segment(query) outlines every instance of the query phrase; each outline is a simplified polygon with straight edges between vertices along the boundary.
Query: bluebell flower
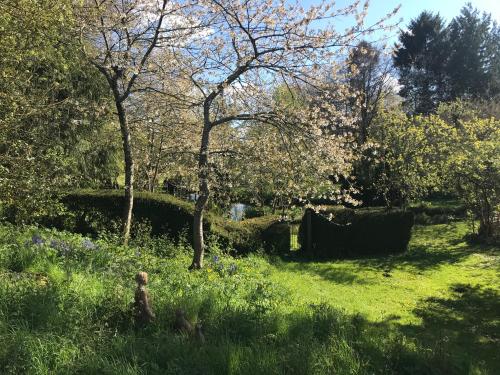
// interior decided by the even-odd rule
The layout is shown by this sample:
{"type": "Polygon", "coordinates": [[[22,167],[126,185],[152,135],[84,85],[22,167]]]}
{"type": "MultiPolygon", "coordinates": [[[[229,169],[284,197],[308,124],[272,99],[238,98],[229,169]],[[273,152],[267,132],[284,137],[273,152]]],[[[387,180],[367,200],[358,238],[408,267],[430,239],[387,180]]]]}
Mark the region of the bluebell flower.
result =
{"type": "Polygon", "coordinates": [[[92,241],[88,239],[84,239],[82,243],[82,245],[85,249],[89,250],[93,250],[97,249],[97,245],[92,242],[92,241]]]}
{"type": "Polygon", "coordinates": [[[71,247],[70,246],[67,242],[63,241],[60,241],[59,243],[59,247],[62,252],[65,253],[69,253],[71,251],[71,247]]]}
{"type": "Polygon", "coordinates": [[[212,259],[214,263],[217,263],[219,261],[219,257],[216,255],[214,255],[212,259]]]}
{"type": "Polygon", "coordinates": [[[32,243],[36,245],[43,245],[45,241],[43,239],[40,235],[36,234],[35,233],[32,237],[32,243]]]}
{"type": "Polygon", "coordinates": [[[57,250],[59,256],[64,256],[68,254],[71,250],[71,249],[70,245],[66,242],[65,241],[52,239],[50,242],[50,247],[57,250]]]}

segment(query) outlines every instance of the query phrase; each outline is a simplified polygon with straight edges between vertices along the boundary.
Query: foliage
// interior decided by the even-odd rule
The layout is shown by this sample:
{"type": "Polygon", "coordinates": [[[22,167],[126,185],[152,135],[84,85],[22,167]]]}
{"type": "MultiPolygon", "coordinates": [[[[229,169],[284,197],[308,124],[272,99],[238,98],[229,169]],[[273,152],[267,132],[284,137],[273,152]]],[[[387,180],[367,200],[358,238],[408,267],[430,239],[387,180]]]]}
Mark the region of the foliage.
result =
{"type": "Polygon", "coordinates": [[[445,201],[441,201],[423,201],[416,203],[410,205],[407,209],[415,214],[415,223],[424,225],[433,224],[442,224],[452,222],[450,221],[463,220],[466,216],[466,207],[457,200],[445,201]]]}
{"type": "Polygon", "coordinates": [[[500,222],[499,218],[500,204],[500,121],[493,119],[476,119],[468,121],[460,121],[457,127],[452,128],[443,142],[452,149],[452,153],[444,159],[444,165],[447,181],[457,194],[468,209],[479,219],[480,223],[478,234],[484,240],[498,240],[500,236],[500,222]]]}
{"type": "Polygon", "coordinates": [[[452,20],[448,27],[447,44],[446,50],[449,54],[447,59],[446,70],[448,76],[449,96],[451,100],[459,98],[476,98],[491,99],[500,94],[500,31],[497,24],[493,21],[491,15],[485,13],[481,14],[470,3],[463,7],[459,15],[452,20]]]}
{"type": "Polygon", "coordinates": [[[162,87],[162,93],[148,92],[135,96],[130,104],[129,114],[133,125],[131,129],[134,141],[133,149],[137,174],[135,183],[138,190],[156,191],[162,182],[168,187],[171,193],[184,197],[190,193],[196,191],[195,154],[199,146],[198,136],[200,129],[197,114],[172,99],[181,91],[190,90],[190,85],[178,79],[170,77],[157,77],[162,87]]]}
{"type": "Polygon", "coordinates": [[[123,215],[123,240],[126,245],[130,235],[132,215],[135,166],[131,124],[128,118],[130,97],[134,92],[138,97],[138,81],[142,79],[144,84],[141,89],[148,87],[148,82],[157,67],[150,61],[154,51],[162,40],[170,38],[181,39],[181,34],[191,35],[190,30],[177,19],[179,10],[183,10],[184,5],[168,1],[154,2],[141,0],[125,1],[103,1],[99,2],[87,1],[73,2],[77,23],[76,28],[80,34],[83,53],[88,61],[100,72],[107,83],[113,98],[123,146],[125,181],[125,195],[123,215]],[[170,21],[168,26],[164,25],[164,21],[170,21]]]}
{"type": "Polygon", "coordinates": [[[410,118],[403,115],[385,113],[379,117],[378,127],[374,128],[372,140],[381,146],[382,157],[378,168],[382,167],[375,184],[380,194],[387,195],[393,191],[399,192],[398,197],[404,204],[409,199],[418,199],[425,196],[429,191],[438,189],[456,194],[471,213],[480,220],[480,237],[487,238],[495,237],[498,203],[498,137],[499,121],[493,118],[479,118],[476,112],[462,102],[458,102],[438,107],[438,116],[415,116],[410,118]]]}
{"type": "MultiPolygon", "coordinates": [[[[83,190],[65,195],[62,200],[68,210],[68,214],[47,220],[45,224],[92,236],[102,235],[107,232],[113,233],[113,228],[118,229],[123,207],[123,192],[116,190],[99,191],[83,190]]],[[[166,236],[176,241],[192,233],[193,213],[193,204],[170,195],[154,193],[138,192],[135,199],[133,214],[136,223],[131,233],[135,237],[159,237],[166,236]]],[[[237,253],[245,253],[263,248],[271,250],[280,239],[267,232],[278,219],[277,215],[269,215],[240,222],[234,222],[224,218],[212,212],[208,212],[205,218],[205,229],[212,242],[219,242],[221,247],[228,248],[233,247],[237,253]]]]}
{"type": "Polygon", "coordinates": [[[418,17],[411,21],[407,31],[401,31],[399,38],[400,43],[397,47],[394,57],[394,65],[399,71],[401,88],[400,95],[405,98],[405,104],[412,113],[422,113],[427,114],[433,111],[441,101],[445,100],[445,71],[442,63],[446,58],[445,54],[448,53],[445,42],[444,22],[440,16],[424,11],[418,17]]]}
{"type": "Polygon", "coordinates": [[[372,209],[361,209],[355,210],[342,208],[327,210],[317,213],[311,210],[307,210],[302,220],[299,232],[299,240],[304,254],[317,258],[339,258],[397,253],[406,251],[409,242],[414,221],[413,213],[396,210],[372,209]],[[309,240],[311,247],[308,249],[309,240]]]}
{"type": "Polygon", "coordinates": [[[376,145],[371,154],[372,182],[377,192],[389,206],[396,204],[405,207],[410,200],[417,200],[426,196],[431,189],[439,187],[441,182],[439,174],[440,170],[436,162],[446,151],[435,144],[436,133],[440,133],[445,125],[443,121],[436,117],[415,116],[410,118],[400,111],[383,111],[377,118],[370,132],[370,141],[376,145]]]}
{"type": "MultiPolygon", "coordinates": [[[[350,161],[354,156],[346,140],[331,134],[325,134],[320,138],[310,134],[307,130],[285,130],[265,124],[254,124],[245,133],[244,138],[240,180],[245,189],[251,192],[252,202],[261,206],[267,203],[271,206],[273,210],[280,209],[284,210],[294,205],[297,198],[307,201],[318,197],[337,201],[342,200],[351,201],[348,189],[340,189],[338,185],[334,183],[336,176],[347,176],[350,171],[350,161]]],[[[289,118],[294,115],[290,113],[289,118]]]]}
{"type": "Polygon", "coordinates": [[[496,118],[481,118],[470,106],[459,101],[454,103],[440,106],[437,115],[407,117],[403,113],[387,112],[380,115],[371,135],[371,140],[380,146],[376,151],[381,153],[379,164],[373,164],[377,177],[374,181],[374,186],[390,203],[391,194],[400,200],[399,204],[406,204],[409,200],[418,200],[434,189],[455,194],[465,206],[480,222],[479,237],[485,239],[493,239],[498,236],[499,189],[500,163],[498,156],[500,152],[500,124],[496,118]]]}
{"type": "Polygon", "coordinates": [[[422,13],[410,23],[408,31],[402,31],[400,35],[400,43],[394,57],[394,63],[400,74],[401,94],[406,100],[409,112],[426,114],[433,113],[437,108],[439,103],[459,99],[478,99],[493,100],[500,92],[500,72],[499,67],[500,33],[497,25],[488,14],[482,14],[469,3],[463,7],[459,15],[452,20],[446,28],[441,17],[427,12],[422,13]]]}
{"type": "Polygon", "coordinates": [[[346,62],[348,71],[348,82],[353,91],[353,95],[350,101],[349,106],[351,111],[355,112],[356,120],[356,126],[354,130],[357,136],[358,144],[363,145],[367,140],[368,130],[381,107],[383,102],[392,92],[391,83],[391,65],[385,56],[385,51],[366,41],[361,41],[357,46],[350,51],[349,56],[346,62]]]}
{"type": "Polygon", "coordinates": [[[108,168],[114,152],[111,139],[106,142],[94,142],[103,136],[102,128],[106,123],[107,96],[101,81],[92,67],[84,63],[74,36],[70,32],[73,22],[70,1],[49,1],[15,0],[0,5],[0,104],[0,187],[1,203],[16,211],[16,220],[20,222],[32,222],[40,215],[44,215],[57,210],[57,194],[62,187],[84,185],[89,182],[98,184],[113,178],[113,169],[108,168]],[[101,154],[99,172],[87,167],[89,162],[93,164],[95,154],[101,154]],[[92,139],[94,143],[91,149],[83,146],[92,139]]]}

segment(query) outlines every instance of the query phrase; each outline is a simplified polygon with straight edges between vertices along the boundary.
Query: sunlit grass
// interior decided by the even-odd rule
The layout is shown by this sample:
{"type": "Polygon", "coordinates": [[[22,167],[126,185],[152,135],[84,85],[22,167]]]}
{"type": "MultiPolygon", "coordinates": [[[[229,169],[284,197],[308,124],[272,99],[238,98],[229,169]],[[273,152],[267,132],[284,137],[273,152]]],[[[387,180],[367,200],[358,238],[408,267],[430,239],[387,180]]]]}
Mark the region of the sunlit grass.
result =
{"type": "Polygon", "coordinates": [[[354,259],[325,262],[313,262],[304,260],[277,262],[271,276],[273,280],[289,287],[297,301],[305,301],[313,303],[324,302],[352,313],[362,313],[372,321],[380,321],[390,318],[401,323],[418,323],[422,320],[412,311],[425,299],[431,297],[439,297],[446,298],[451,296],[450,286],[459,283],[463,283],[491,288],[500,291],[500,259],[498,249],[473,247],[469,246],[463,239],[469,228],[464,222],[448,224],[416,227],[408,250],[405,254],[386,257],[354,259]]]}

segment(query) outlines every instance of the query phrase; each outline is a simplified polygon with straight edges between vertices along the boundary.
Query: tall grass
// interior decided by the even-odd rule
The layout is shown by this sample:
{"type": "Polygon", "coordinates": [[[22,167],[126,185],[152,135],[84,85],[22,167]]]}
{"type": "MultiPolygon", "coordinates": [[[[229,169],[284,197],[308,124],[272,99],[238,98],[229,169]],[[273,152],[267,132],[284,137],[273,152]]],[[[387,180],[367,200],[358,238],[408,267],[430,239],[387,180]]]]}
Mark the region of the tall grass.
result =
{"type": "Polygon", "coordinates": [[[410,335],[405,335],[389,324],[370,322],[359,314],[350,315],[327,304],[296,303],[290,299],[291,291],[280,283],[269,281],[273,268],[266,259],[254,255],[240,260],[229,257],[213,242],[207,267],[199,272],[188,272],[189,250],[184,243],[176,244],[164,239],[153,243],[144,238],[142,245],[124,248],[108,240],[90,241],[74,234],[31,228],[0,227],[0,373],[4,374],[370,374],[445,374],[476,372],[487,373],[489,364],[470,362],[458,363],[437,345],[431,350],[410,335]],[[139,270],[148,272],[150,277],[149,289],[157,318],[154,323],[142,330],[134,326],[131,310],[134,288],[133,276],[139,270]],[[207,341],[203,344],[190,337],[176,334],[171,328],[177,307],[182,307],[192,322],[202,321],[207,341]]]}

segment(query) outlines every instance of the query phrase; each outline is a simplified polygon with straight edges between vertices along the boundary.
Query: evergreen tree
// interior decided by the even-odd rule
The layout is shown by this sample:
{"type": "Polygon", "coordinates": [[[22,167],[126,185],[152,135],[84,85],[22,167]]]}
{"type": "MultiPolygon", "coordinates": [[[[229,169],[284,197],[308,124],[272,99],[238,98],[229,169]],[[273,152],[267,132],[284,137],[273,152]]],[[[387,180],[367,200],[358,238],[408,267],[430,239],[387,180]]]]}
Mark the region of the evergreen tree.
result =
{"type": "Polygon", "coordinates": [[[449,84],[449,95],[451,99],[462,98],[473,98],[490,99],[499,93],[500,69],[500,35],[497,25],[491,21],[491,15],[485,13],[481,14],[470,3],[461,9],[460,15],[454,18],[448,27],[448,39],[449,57],[446,68],[449,84]]]}
{"type": "Polygon", "coordinates": [[[405,100],[405,104],[411,113],[428,113],[433,112],[439,103],[446,99],[445,67],[443,63],[446,59],[445,32],[443,21],[440,16],[424,11],[415,19],[411,21],[408,31],[401,32],[393,59],[394,65],[399,71],[401,88],[400,94],[405,100]]]}

